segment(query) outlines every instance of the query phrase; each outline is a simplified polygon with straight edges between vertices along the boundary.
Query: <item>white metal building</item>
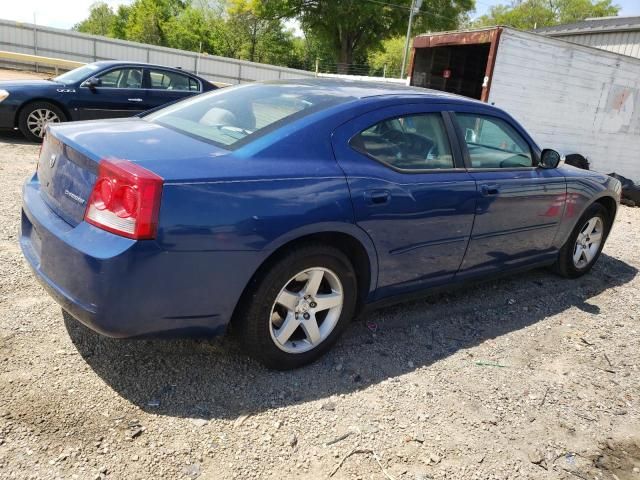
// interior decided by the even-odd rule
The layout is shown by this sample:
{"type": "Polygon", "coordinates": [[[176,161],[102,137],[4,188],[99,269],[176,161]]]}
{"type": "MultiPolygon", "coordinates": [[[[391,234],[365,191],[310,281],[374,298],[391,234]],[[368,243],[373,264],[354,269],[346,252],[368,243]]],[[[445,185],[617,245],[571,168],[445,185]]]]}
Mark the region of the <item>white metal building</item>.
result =
{"type": "Polygon", "coordinates": [[[579,44],[593,47],[624,55],[640,58],[640,16],[591,18],[577,23],[540,28],[533,31],[536,33],[579,44]]]}
{"type": "Polygon", "coordinates": [[[524,126],[542,148],[553,148],[565,154],[580,153],[589,159],[592,169],[605,173],[615,172],[640,182],[640,59],[550,37],[503,27],[492,27],[461,32],[448,32],[420,35],[415,38],[411,67],[411,85],[437,89],[478,99],[506,110],[524,126]]]}

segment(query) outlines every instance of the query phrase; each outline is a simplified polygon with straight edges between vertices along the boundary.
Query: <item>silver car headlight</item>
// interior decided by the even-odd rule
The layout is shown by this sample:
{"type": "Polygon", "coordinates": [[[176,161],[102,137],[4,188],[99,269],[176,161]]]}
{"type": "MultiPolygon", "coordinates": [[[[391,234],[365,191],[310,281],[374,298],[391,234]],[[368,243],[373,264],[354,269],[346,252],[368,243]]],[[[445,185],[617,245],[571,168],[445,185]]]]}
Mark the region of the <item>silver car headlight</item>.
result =
{"type": "Polygon", "coordinates": [[[0,102],[1,102],[9,96],[9,92],[3,89],[0,89],[0,102]]]}

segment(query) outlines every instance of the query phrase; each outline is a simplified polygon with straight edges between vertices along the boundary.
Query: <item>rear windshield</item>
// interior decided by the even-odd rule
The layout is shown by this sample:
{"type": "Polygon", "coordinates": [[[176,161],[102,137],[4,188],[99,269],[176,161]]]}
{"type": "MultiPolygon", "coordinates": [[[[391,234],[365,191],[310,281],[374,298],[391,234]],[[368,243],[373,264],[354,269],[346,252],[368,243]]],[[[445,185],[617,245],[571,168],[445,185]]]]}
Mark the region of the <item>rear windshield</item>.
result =
{"type": "Polygon", "coordinates": [[[281,84],[253,84],[226,88],[194,97],[144,116],[146,120],[216,144],[229,149],[236,148],[261,135],[314,112],[345,101],[352,97],[329,94],[324,90],[307,85],[281,84]]]}

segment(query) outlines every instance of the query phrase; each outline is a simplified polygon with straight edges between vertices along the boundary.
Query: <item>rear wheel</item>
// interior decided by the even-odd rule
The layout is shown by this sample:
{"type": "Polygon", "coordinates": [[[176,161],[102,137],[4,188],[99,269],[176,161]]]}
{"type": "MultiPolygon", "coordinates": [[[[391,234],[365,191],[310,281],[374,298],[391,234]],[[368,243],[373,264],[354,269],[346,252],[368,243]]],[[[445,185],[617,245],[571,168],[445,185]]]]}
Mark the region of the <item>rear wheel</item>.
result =
{"type": "Polygon", "coordinates": [[[347,326],[355,310],[357,286],[355,273],[349,260],[340,250],[320,245],[310,245],[293,250],[273,264],[266,273],[256,280],[249,293],[242,298],[238,318],[241,340],[247,353],[270,368],[284,370],[299,367],[315,360],[330,348],[347,326]]]}
{"type": "Polygon", "coordinates": [[[602,250],[610,228],[608,212],[604,206],[598,203],[594,203],[587,210],[578,222],[572,233],[560,251],[557,262],[554,267],[559,274],[568,278],[576,278],[589,272],[597,260],[602,250]]]}
{"type": "Polygon", "coordinates": [[[67,120],[66,116],[62,110],[55,105],[48,102],[33,102],[22,108],[19,115],[18,122],[18,126],[22,134],[29,140],[35,142],[41,142],[46,130],[46,125],[50,123],[59,123],[67,120]]]}

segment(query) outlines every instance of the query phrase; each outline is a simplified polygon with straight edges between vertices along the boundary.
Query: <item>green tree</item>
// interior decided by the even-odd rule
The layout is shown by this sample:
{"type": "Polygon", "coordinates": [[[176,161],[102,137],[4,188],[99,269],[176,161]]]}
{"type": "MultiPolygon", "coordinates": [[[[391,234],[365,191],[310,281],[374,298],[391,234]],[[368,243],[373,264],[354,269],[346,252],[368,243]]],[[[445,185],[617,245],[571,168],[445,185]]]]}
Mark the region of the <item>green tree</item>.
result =
{"type": "Polygon", "coordinates": [[[269,63],[281,65],[288,65],[294,61],[291,57],[294,50],[293,35],[285,29],[281,20],[273,17],[266,17],[256,10],[248,0],[228,0],[222,13],[223,21],[217,24],[217,28],[211,30],[214,41],[214,50],[220,54],[251,61],[269,63]]]}
{"type": "Polygon", "coordinates": [[[117,10],[113,25],[112,26],[111,37],[122,39],[126,39],[127,35],[126,30],[131,9],[131,7],[124,5],[120,5],[117,10]]]}
{"type": "Polygon", "coordinates": [[[211,40],[211,34],[212,22],[207,17],[206,12],[201,9],[189,6],[183,10],[177,15],[171,18],[165,23],[166,41],[168,46],[184,50],[212,52],[213,48],[213,43],[211,40]]]}
{"type": "MultiPolygon", "coordinates": [[[[251,7],[265,16],[271,16],[275,18],[298,18],[306,35],[314,37],[328,47],[337,63],[339,73],[348,73],[350,65],[354,63],[354,59],[365,57],[368,50],[378,48],[384,39],[401,34],[406,28],[411,0],[395,0],[395,2],[384,2],[364,0],[251,0],[251,7]]],[[[424,0],[419,16],[422,29],[433,26],[445,25],[450,28],[457,26],[460,16],[474,7],[474,0],[424,0]]]]}
{"type": "Polygon", "coordinates": [[[170,28],[172,17],[178,16],[186,7],[185,1],[180,0],[136,0],[131,6],[128,15],[126,27],[126,38],[130,40],[164,46],[168,46],[168,32],[170,28]]]}
{"type": "Polygon", "coordinates": [[[525,30],[560,24],[577,22],[589,17],[613,16],[618,14],[620,7],[612,4],[612,0],[515,0],[509,5],[497,5],[490,8],[488,14],[482,16],[474,22],[474,26],[505,25],[525,30]]]}
{"type": "Polygon", "coordinates": [[[395,37],[383,41],[380,49],[371,51],[368,56],[368,63],[370,67],[370,74],[376,76],[381,76],[384,74],[389,77],[400,77],[405,41],[405,37],[395,37]]]}
{"type": "Polygon", "coordinates": [[[311,68],[318,54],[317,42],[295,38],[292,32],[286,29],[282,20],[273,16],[267,17],[254,7],[253,0],[134,0],[129,6],[120,6],[115,13],[105,2],[93,4],[87,19],[75,26],[77,30],[94,34],[193,51],[280,65],[311,68]]]}
{"type": "Polygon", "coordinates": [[[108,36],[112,36],[114,26],[116,19],[116,15],[108,4],[101,2],[94,2],[90,8],[89,17],[73,27],[76,30],[80,32],[98,35],[108,36]]]}

